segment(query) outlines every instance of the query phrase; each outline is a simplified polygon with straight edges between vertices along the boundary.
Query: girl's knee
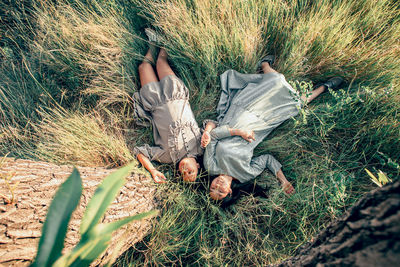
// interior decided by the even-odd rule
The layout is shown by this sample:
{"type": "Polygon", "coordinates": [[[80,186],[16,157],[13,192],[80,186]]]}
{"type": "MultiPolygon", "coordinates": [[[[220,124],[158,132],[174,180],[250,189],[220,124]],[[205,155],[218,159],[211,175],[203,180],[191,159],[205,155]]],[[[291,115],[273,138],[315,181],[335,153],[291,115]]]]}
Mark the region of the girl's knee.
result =
{"type": "Polygon", "coordinates": [[[152,71],[152,66],[149,62],[143,61],[138,67],[139,72],[145,71],[151,69],[152,71]]]}
{"type": "Polygon", "coordinates": [[[162,66],[166,64],[168,65],[167,57],[166,56],[162,56],[160,54],[157,58],[157,60],[156,65],[158,66],[162,66]]]}

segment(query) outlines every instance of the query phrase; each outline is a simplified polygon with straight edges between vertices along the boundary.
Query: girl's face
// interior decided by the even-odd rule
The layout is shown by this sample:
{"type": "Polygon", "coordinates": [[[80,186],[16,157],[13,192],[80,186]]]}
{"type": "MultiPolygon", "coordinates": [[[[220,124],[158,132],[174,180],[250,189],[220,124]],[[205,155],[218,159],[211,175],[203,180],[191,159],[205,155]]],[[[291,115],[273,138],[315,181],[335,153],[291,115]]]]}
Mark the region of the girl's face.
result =
{"type": "Polygon", "coordinates": [[[185,158],[181,160],[179,164],[179,169],[184,181],[193,182],[196,180],[198,172],[199,167],[200,167],[196,160],[193,158],[185,158]]]}
{"type": "Polygon", "coordinates": [[[231,185],[232,181],[232,177],[227,175],[220,175],[213,180],[210,186],[210,197],[215,200],[221,200],[226,197],[229,193],[232,193],[231,185]]]}

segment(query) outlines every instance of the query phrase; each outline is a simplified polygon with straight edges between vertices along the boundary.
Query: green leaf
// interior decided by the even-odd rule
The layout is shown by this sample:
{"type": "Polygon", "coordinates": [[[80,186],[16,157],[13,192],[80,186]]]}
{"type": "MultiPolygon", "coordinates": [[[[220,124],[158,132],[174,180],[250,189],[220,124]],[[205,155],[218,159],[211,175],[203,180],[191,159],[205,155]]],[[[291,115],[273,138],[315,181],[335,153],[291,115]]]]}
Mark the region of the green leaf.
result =
{"type": "Polygon", "coordinates": [[[159,212],[156,210],[147,212],[125,218],[118,221],[106,224],[98,224],[91,229],[91,230],[87,232],[87,237],[82,244],[86,247],[81,252],[78,258],[71,264],[68,266],[87,266],[104,252],[108,246],[111,239],[112,232],[118,229],[124,225],[131,222],[135,220],[139,220],[155,216],[159,212]]]}
{"type": "Polygon", "coordinates": [[[113,231],[130,222],[134,220],[139,220],[153,216],[158,213],[157,209],[152,211],[143,213],[129,217],[123,219],[119,221],[107,224],[99,224],[94,227],[87,233],[86,238],[81,240],[81,241],[68,255],[64,255],[61,259],[54,264],[55,267],[68,266],[89,266],[89,264],[102,254],[107,247],[111,238],[111,235],[113,231]]]}
{"type": "Polygon", "coordinates": [[[67,266],[74,267],[88,266],[105,251],[108,246],[111,239],[111,234],[106,234],[108,235],[103,235],[93,240],[89,240],[87,243],[88,245],[81,255],[71,264],[67,266]]]}
{"type": "Polygon", "coordinates": [[[88,204],[82,219],[80,230],[83,239],[84,239],[84,235],[96,225],[105,212],[110,203],[112,202],[119,191],[121,186],[125,183],[125,177],[130,173],[134,166],[132,162],[131,164],[121,168],[107,176],[103,181],[98,187],[95,192],[92,198],[88,204]]]}
{"type": "MultiPolygon", "coordinates": [[[[122,238],[113,248],[113,251],[110,257],[109,256],[109,260],[105,266],[108,267],[110,267],[115,261],[118,256],[118,253],[121,249],[123,245],[124,241],[122,238]]],[[[156,216],[158,214],[158,210],[152,210],[152,211],[140,214],[130,217],[132,219],[129,221],[135,220],[139,220],[152,217],[152,216],[156,216]]]]}
{"type": "Polygon", "coordinates": [[[54,263],[53,267],[89,266],[91,262],[99,256],[107,247],[111,238],[111,234],[107,235],[99,236],[97,238],[83,242],[82,241],[69,253],[64,255],[60,258],[54,263]]]}
{"type": "Polygon", "coordinates": [[[50,266],[61,256],[61,252],[64,246],[64,240],[71,215],[78,204],[82,193],[82,185],[80,176],[78,171],[75,167],[71,174],[65,182],[58,189],[50,205],[45,222],[42,229],[42,235],[39,242],[38,252],[35,261],[31,266],[50,266]]]}
{"type": "Polygon", "coordinates": [[[99,236],[110,234],[115,230],[119,229],[119,228],[128,223],[135,220],[141,220],[147,218],[152,217],[158,214],[158,210],[151,210],[153,211],[146,212],[125,218],[115,222],[104,224],[99,224],[92,228],[92,230],[88,232],[88,237],[89,239],[93,239],[99,236]]]}

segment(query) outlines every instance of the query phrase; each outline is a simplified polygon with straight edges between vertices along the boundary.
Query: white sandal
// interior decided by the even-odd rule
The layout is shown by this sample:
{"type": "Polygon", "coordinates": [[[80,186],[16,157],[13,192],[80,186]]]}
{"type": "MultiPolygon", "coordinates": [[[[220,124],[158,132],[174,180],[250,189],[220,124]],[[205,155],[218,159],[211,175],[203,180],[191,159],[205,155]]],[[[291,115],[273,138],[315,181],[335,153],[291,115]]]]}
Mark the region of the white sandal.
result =
{"type": "Polygon", "coordinates": [[[150,28],[145,28],[145,32],[147,36],[149,41],[157,44],[162,43],[160,42],[164,41],[164,38],[154,30],[150,28]]]}

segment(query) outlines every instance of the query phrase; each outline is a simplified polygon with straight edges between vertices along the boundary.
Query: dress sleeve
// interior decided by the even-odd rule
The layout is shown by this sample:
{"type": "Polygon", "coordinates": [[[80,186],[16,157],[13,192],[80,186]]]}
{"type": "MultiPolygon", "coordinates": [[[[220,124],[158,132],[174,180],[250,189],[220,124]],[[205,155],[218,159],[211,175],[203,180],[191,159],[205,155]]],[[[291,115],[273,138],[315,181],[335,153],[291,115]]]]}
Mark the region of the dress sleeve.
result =
{"type": "MultiPolygon", "coordinates": [[[[216,109],[217,113],[217,121],[220,122],[222,121],[230,105],[230,100],[228,91],[226,87],[222,86],[221,95],[216,109]]],[[[223,79],[221,74],[221,85],[222,83],[222,79],[223,79]]]]}
{"type": "Polygon", "coordinates": [[[217,164],[215,153],[217,144],[220,138],[221,139],[231,135],[230,134],[229,129],[227,125],[222,126],[214,128],[210,133],[211,137],[211,140],[209,144],[206,148],[204,152],[203,159],[203,163],[206,169],[210,174],[215,175],[220,174],[220,170],[217,164]]]}
{"type": "Polygon", "coordinates": [[[219,169],[218,169],[216,160],[215,155],[216,146],[218,142],[219,141],[211,137],[211,140],[204,152],[203,159],[203,163],[205,168],[210,174],[214,175],[219,174],[219,169]]]}
{"type": "Polygon", "coordinates": [[[225,126],[220,126],[213,129],[210,133],[212,139],[218,140],[229,137],[231,136],[228,125],[223,125],[225,126]]]}
{"type": "Polygon", "coordinates": [[[255,169],[261,173],[261,171],[265,169],[265,167],[269,167],[268,168],[276,177],[276,173],[280,170],[282,166],[272,155],[268,154],[264,154],[264,155],[259,156],[252,159],[251,163],[251,167],[255,169]]]}
{"type": "Polygon", "coordinates": [[[145,145],[137,147],[134,148],[134,155],[137,157],[138,154],[141,153],[151,160],[156,160],[160,162],[164,162],[164,158],[166,155],[166,151],[161,148],[157,146],[154,146],[152,147],[147,144],[145,144],[145,145]]]}

